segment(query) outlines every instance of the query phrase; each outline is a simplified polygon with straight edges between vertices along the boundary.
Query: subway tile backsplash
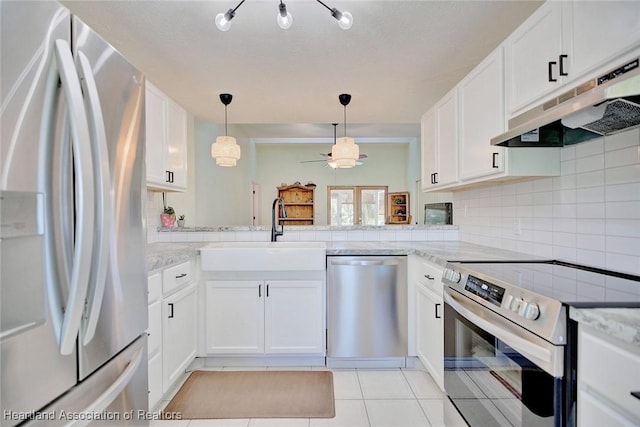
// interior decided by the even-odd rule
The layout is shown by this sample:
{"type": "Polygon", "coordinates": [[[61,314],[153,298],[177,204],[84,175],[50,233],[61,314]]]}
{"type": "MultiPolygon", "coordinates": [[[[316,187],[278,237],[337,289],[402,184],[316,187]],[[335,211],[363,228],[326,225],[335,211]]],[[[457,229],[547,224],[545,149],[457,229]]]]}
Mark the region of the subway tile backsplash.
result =
{"type": "Polygon", "coordinates": [[[453,193],[454,205],[454,224],[459,225],[460,240],[588,265],[636,274],[640,274],[640,129],[634,129],[622,133],[563,148],[561,152],[561,177],[533,179],[516,183],[507,183],[467,190],[453,193]]]}

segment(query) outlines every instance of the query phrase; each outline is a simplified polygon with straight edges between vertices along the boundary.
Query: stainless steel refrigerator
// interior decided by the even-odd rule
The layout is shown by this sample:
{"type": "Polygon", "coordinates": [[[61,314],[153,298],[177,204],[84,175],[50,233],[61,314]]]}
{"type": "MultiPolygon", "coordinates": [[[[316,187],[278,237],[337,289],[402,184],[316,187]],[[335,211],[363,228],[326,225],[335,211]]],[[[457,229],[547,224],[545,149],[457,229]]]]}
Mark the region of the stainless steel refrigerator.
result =
{"type": "Polygon", "coordinates": [[[147,372],[146,349],[147,303],[145,255],[146,236],[143,219],[144,163],[144,76],[87,26],[56,1],[0,1],[1,34],[0,192],[0,334],[1,392],[0,425],[83,425],[93,420],[134,424],[147,409],[147,372]]]}

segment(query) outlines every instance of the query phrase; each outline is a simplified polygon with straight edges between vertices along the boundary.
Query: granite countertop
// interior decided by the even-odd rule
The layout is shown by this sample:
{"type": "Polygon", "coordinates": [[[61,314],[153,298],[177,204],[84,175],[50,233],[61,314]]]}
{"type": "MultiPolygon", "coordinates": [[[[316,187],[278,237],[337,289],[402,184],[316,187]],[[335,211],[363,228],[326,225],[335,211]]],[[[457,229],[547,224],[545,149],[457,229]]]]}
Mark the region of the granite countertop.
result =
{"type": "Polygon", "coordinates": [[[640,346],[640,309],[632,308],[580,308],[570,307],[570,318],[582,325],[586,325],[609,336],[616,338],[631,345],[640,346]]]}
{"type": "MultiPolygon", "coordinates": [[[[537,257],[516,252],[488,247],[459,241],[428,241],[424,242],[412,241],[398,241],[394,242],[378,241],[334,241],[327,243],[327,255],[409,255],[414,254],[424,257],[437,264],[444,265],[449,261],[515,260],[522,260],[541,259],[537,257]]],[[[192,243],[155,243],[147,245],[147,264],[148,272],[157,269],[196,257],[199,249],[207,244],[203,242],[196,242],[192,243]]]]}
{"type": "Polygon", "coordinates": [[[146,250],[147,271],[151,271],[175,264],[186,261],[197,256],[200,248],[204,245],[201,241],[197,243],[158,243],[148,244],[146,250]]]}

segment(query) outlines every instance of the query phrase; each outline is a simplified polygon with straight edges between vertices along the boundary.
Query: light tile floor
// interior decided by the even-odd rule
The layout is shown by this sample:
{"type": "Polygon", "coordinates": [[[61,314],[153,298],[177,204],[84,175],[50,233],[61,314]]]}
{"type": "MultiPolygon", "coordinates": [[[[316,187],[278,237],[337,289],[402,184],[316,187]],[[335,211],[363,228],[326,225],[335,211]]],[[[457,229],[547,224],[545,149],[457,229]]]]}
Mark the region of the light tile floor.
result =
{"type": "MultiPolygon", "coordinates": [[[[151,421],[151,427],[415,427],[466,427],[467,425],[427,372],[415,369],[330,369],[333,373],[336,414],[335,418],[289,419],[244,419],[151,421]]],[[[213,370],[217,369],[228,370],[270,369],[284,370],[301,368],[272,367],[266,368],[246,368],[204,368],[213,370]]],[[[326,369],[313,367],[305,369],[326,369]]],[[[163,403],[168,404],[168,400],[163,403]]]]}

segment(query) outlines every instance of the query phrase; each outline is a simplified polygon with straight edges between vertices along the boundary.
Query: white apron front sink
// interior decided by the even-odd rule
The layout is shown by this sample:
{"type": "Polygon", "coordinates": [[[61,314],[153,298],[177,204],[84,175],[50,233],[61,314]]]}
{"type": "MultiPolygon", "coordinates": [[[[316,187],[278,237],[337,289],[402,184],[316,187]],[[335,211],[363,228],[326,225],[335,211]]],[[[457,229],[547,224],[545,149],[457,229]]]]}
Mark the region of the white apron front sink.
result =
{"type": "Polygon", "coordinates": [[[201,259],[201,267],[203,271],[310,271],[325,270],[326,264],[325,258],[326,254],[326,242],[259,242],[227,242],[211,243],[200,249],[201,259]]]}

